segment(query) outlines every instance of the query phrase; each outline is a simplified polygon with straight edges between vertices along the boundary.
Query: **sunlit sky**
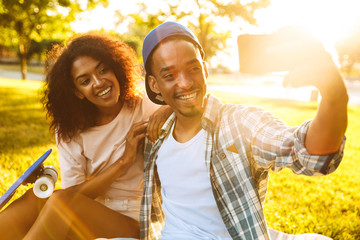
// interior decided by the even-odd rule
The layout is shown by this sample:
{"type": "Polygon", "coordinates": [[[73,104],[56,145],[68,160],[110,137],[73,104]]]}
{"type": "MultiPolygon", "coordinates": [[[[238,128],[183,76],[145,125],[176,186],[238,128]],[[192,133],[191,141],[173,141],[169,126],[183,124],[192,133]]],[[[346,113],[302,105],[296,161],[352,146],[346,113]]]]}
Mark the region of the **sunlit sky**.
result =
{"type": "MultiPolygon", "coordinates": [[[[258,26],[245,25],[242,23],[231,23],[225,22],[221,28],[231,30],[232,36],[228,43],[230,47],[227,51],[230,55],[222,54],[219,57],[223,65],[227,65],[231,70],[238,70],[238,52],[236,44],[237,35],[244,33],[270,33],[285,25],[297,25],[305,28],[309,31],[322,42],[327,50],[336,58],[334,43],[350,31],[356,21],[360,21],[360,0],[271,0],[271,5],[267,8],[258,10],[255,15],[258,22],[258,26]]],[[[109,0],[110,4],[107,8],[99,7],[92,11],[87,12],[81,15],[82,20],[72,24],[76,31],[81,32],[85,32],[91,30],[98,30],[102,28],[109,30],[115,30],[121,33],[127,30],[125,24],[116,29],[114,23],[114,10],[119,10],[125,15],[137,11],[136,4],[137,0],[109,0]]],[[[149,11],[156,11],[156,9],[162,7],[163,1],[159,0],[152,0],[149,11]]]]}

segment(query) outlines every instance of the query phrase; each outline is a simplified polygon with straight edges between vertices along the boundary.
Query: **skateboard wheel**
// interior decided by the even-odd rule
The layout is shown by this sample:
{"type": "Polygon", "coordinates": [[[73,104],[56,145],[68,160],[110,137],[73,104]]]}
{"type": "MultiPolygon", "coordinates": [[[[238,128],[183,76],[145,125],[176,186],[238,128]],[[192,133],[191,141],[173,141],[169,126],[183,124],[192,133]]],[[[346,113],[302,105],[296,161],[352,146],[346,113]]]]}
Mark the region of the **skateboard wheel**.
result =
{"type": "Polygon", "coordinates": [[[58,175],[57,169],[51,166],[45,166],[44,169],[42,176],[37,179],[33,187],[33,191],[36,196],[40,198],[47,198],[53,193],[55,185],[58,175]]]}

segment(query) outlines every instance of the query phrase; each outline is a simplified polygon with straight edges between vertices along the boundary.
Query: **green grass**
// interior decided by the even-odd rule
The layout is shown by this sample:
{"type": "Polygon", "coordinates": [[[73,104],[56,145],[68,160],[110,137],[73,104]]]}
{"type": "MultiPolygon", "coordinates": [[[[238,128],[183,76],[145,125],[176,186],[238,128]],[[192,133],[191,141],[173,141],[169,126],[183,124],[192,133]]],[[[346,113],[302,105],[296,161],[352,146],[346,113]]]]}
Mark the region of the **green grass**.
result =
{"type": "MultiPolygon", "coordinates": [[[[313,232],[323,234],[337,240],[360,239],[360,175],[358,170],[360,155],[360,106],[349,106],[349,126],[347,132],[347,142],[343,161],[338,169],[332,174],[322,177],[314,177],[298,176],[287,170],[283,170],[279,173],[270,173],[269,187],[265,207],[265,213],[269,226],[275,229],[294,234],[313,232]]],[[[52,148],[53,152],[45,163],[59,168],[57,149],[53,138],[48,131],[48,125],[40,101],[39,90],[41,86],[41,81],[27,81],[4,79],[0,79],[0,194],[4,193],[12,184],[30,165],[48,149],[52,148]]],[[[243,95],[215,92],[217,96],[225,102],[240,103],[259,106],[270,111],[292,126],[298,125],[307,119],[312,118],[315,114],[317,105],[313,103],[265,99],[243,95]]],[[[19,189],[13,200],[21,195],[28,187],[23,186],[19,189]]],[[[59,180],[56,186],[59,187],[59,180]]]]}
{"type": "MultiPolygon", "coordinates": [[[[52,147],[53,152],[45,162],[44,165],[53,165],[59,169],[56,146],[54,140],[50,135],[48,129],[48,124],[45,117],[40,100],[39,90],[41,82],[37,81],[25,81],[9,79],[0,79],[0,174],[1,178],[0,189],[0,194],[4,193],[28,167],[46,151],[52,147]]],[[[13,198],[14,199],[21,195],[29,187],[21,186],[13,198]]]]}
{"type": "MultiPolygon", "coordinates": [[[[288,169],[283,170],[279,173],[271,172],[268,191],[264,209],[265,209],[265,214],[269,227],[289,233],[294,234],[313,232],[325,235],[337,240],[360,239],[360,176],[359,172],[360,162],[360,106],[349,106],[349,123],[346,135],[347,137],[344,158],[338,169],[333,173],[329,175],[320,177],[311,177],[295,175],[288,169]]],[[[317,107],[317,103],[264,99],[255,97],[233,94],[218,92],[213,93],[225,102],[249,104],[259,106],[270,111],[276,116],[282,118],[289,126],[297,126],[307,119],[314,118],[317,107]]]]}

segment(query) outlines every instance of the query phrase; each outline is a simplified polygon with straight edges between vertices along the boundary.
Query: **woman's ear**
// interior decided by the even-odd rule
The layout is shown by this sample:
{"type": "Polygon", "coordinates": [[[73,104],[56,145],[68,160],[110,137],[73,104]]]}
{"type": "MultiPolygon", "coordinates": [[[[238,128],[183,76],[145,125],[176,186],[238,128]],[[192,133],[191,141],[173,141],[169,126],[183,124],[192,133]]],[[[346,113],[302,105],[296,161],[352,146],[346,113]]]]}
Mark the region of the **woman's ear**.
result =
{"type": "Polygon", "coordinates": [[[77,89],[76,90],[75,88],[74,93],[78,99],[79,98],[81,100],[82,100],[86,97],[77,89]]]}
{"type": "Polygon", "coordinates": [[[161,94],[156,80],[154,76],[150,75],[148,77],[148,83],[150,88],[153,92],[157,94],[161,94]]]}

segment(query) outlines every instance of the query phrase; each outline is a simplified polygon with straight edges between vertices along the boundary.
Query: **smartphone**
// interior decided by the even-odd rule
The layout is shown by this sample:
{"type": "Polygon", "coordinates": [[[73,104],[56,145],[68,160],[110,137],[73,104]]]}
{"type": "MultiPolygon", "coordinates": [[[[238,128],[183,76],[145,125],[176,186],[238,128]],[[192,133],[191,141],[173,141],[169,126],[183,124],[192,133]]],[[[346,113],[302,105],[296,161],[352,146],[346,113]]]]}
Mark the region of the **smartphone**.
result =
{"type": "Polygon", "coordinates": [[[272,34],[265,34],[255,35],[247,34],[239,35],[237,40],[239,59],[239,69],[241,73],[258,74],[262,74],[272,72],[290,71],[293,68],[310,58],[315,54],[320,51],[322,46],[319,49],[319,44],[321,45],[315,38],[305,31],[293,29],[289,30],[284,28],[284,30],[278,31],[272,34]]]}

